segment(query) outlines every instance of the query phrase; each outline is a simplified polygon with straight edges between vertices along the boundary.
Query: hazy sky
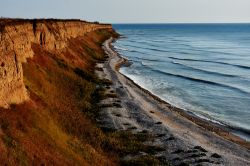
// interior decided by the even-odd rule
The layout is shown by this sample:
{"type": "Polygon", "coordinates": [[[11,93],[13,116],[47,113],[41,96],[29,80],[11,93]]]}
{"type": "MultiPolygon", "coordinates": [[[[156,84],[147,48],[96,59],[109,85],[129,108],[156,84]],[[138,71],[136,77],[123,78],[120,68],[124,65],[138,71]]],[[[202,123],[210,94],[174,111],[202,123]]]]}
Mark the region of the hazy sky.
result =
{"type": "Polygon", "coordinates": [[[0,16],[7,17],[41,18],[78,18],[90,21],[96,21],[114,23],[152,23],[195,22],[250,22],[250,0],[0,0],[0,16]]]}

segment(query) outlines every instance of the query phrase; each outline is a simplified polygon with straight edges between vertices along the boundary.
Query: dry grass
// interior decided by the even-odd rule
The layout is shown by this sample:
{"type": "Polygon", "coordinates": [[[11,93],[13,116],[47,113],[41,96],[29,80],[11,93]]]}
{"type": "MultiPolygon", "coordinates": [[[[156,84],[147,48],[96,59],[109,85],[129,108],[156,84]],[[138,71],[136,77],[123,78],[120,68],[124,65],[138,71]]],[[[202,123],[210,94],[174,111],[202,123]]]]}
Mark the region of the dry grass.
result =
{"type": "Polygon", "coordinates": [[[107,97],[118,97],[114,94],[105,94],[103,87],[113,84],[110,80],[100,80],[94,75],[95,63],[105,60],[106,56],[101,47],[103,41],[111,36],[118,36],[110,30],[99,30],[80,38],[72,39],[69,43],[69,47],[62,52],[49,52],[45,50],[38,45],[33,45],[35,56],[23,65],[24,73],[24,81],[27,89],[30,95],[31,101],[18,105],[13,105],[9,110],[3,109],[0,110],[0,163],[10,165],[99,165],[136,165],[142,163],[148,163],[154,165],[160,162],[157,158],[153,157],[154,152],[160,149],[158,147],[151,147],[144,144],[144,141],[150,140],[151,136],[147,133],[133,134],[128,131],[124,132],[104,132],[96,125],[95,120],[101,110],[97,103],[100,99],[107,97]],[[120,158],[129,154],[136,154],[140,151],[143,151],[151,155],[129,161],[124,161],[120,158]]]}
{"type": "Polygon", "coordinates": [[[99,44],[115,33],[109,31],[107,36],[98,35],[96,32],[91,33],[82,38],[72,39],[69,44],[69,48],[63,52],[48,52],[37,45],[33,45],[33,49],[35,53],[34,58],[28,60],[28,63],[23,65],[25,86],[30,94],[30,101],[20,105],[13,105],[10,109],[6,110],[2,109],[0,112],[0,123],[1,127],[0,134],[0,160],[2,164],[15,165],[77,165],[116,165],[117,159],[110,156],[110,154],[102,150],[101,142],[106,139],[105,134],[89,119],[88,112],[96,107],[93,104],[96,99],[92,97],[96,90],[97,83],[100,82],[93,74],[95,63],[105,57],[104,53],[99,44]]]}

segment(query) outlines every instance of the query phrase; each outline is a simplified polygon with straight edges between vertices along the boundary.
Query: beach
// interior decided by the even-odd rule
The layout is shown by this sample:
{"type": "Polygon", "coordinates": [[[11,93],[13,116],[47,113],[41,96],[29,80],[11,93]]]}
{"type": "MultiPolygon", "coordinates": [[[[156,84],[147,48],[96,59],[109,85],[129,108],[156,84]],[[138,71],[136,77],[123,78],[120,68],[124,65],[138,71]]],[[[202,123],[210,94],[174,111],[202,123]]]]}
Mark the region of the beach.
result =
{"type": "Polygon", "coordinates": [[[105,106],[102,111],[99,119],[98,120],[100,125],[107,130],[130,130],[133,132],[148,132],[158,136],[148,144],[158,145],[166,149],[157,153],[156,155],[165,157],[171,164],[176,165],[183,163],[189,163],[193,165],[203,164],[206,165],[250,165],[250,144],[239,137],[231,134],[229,129],[218,124],[207,121],[173,106],[136,84],[130,79],[119,72],[120,65],[129,65],[128,61],[115,52],[111,44],[114,40],[112,37],[103,44],[103,48],[109,57],[109,58],[106,62],[97,64],[97,67],[104,69],[96,71],[98,76],[112,81],[112,85],[106,87],[106,92],[113,95],[113,97],[102,100],[99,104],[105,106]]]}

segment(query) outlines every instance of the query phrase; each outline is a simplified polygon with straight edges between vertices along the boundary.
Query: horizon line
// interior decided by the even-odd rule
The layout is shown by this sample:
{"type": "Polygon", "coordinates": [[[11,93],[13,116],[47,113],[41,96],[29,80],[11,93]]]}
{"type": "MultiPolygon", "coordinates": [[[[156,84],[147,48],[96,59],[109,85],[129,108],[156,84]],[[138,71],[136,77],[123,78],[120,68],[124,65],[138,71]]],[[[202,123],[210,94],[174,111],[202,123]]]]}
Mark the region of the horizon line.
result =
{"type": "Polygon", "coordinates": [[[65,17],[67,18],[57,17],[24,17],[14,17],[0,16],[0,19],[61,19],[63,20],[78,19],[82,21],[93,22],[105,23],[110,24],[250,24],[250,20],[248,21],[229,22],[222,21],[220,22],[184,22],[186,21],[180,22],[121,22],[105,21],[99,20],[101,21],[91,19],[76,17],[78,18],[65,17]]]}
{"type": "Polygon", "coordinates": [[[115,24],[250,24],[250,22],[161,22],[163,23],[157,22],[127,22],[123,23],[122,22],[118,23],[109,23],[114,25],[115,24]]]}

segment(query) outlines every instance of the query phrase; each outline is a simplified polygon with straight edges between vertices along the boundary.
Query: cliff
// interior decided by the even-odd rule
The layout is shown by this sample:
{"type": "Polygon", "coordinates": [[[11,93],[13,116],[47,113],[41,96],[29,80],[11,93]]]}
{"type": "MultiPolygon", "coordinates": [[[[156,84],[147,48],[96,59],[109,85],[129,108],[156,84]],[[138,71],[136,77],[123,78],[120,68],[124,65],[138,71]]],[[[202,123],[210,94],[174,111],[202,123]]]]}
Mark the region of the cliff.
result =
{"type": "Polygon", "coordinates": [[[107,151],[107,146],[112,147],[113,137],[111,138],[100,130],[95,122],[95,118],[100,110],[98,104],[101,92],[99,87],[104,86],[105,80],[97,78],[95,74],[96,64],[104,62],[107,58],[106,54],[102,48],[102,43],[111,37],[117,37],[118,34],[112,29],[111,25],[92,23],[76,20],[57,20],[53,19],[47,20],[0,19],[0,155],[0,165],[112,165],[117,164],[117,157],[111,157],[114,152],[107,151]]]}
{"type": "MultiPolygon", "coordinates": [[[[107,69],[98,67],[99,66],[110,60],[103,48],[103,44],[107,39],[120,37],[112,28],[111,25],[84,22],[79,20],[21,20],[5,19],[0,21],[0,75],[0,165],[57,165],[61,166],[82,165],[100,166],[127,165],[138,165],[134,162],[143,163],[149,163],[145,165],[158,165],[159,160],[154,157],[147,155],[131,161],[124,160],[124,158],[131,155],[136,156],[138,152],[142,152],[151,153],[154,148],[143,143],[146,141],[150,141],[152,137],[149,133],[145,132],[133,133],[130,126],[126,131],[115,131],[104,127],[100,122],[102,112],[108,112],[105,108],[110,107],[116,111],[121,101],[111,88],[113,82],[105,78],[99,78],[95,73],[107,69]],[[110,100],[112,104],[102,105],[101,100],[110,100]]],[[[113,116],[121,116],[118,112],[113,116]]]]}
{"type": "Polygon", "coordinates": [[[21,103],[29,99],[29,96],[25,87],[23,80],[23,72],[22,63],[26,63],[27,58],[31,58],[34,56],[34,52],[32,48],[33,44],[38,44],[42,48],[49,51],[55,51],[59,52],[64,50],[68,44],[68,40],[74,38],[86,35],[88,33],[100,29],[112,29],[111,25],[105,24],[91,23],[83,21],[77,20],[10,20],[4,19],[0,21],[0,107],[3,107],[7,108],[11,104],[16,104],[21,103]]]}

